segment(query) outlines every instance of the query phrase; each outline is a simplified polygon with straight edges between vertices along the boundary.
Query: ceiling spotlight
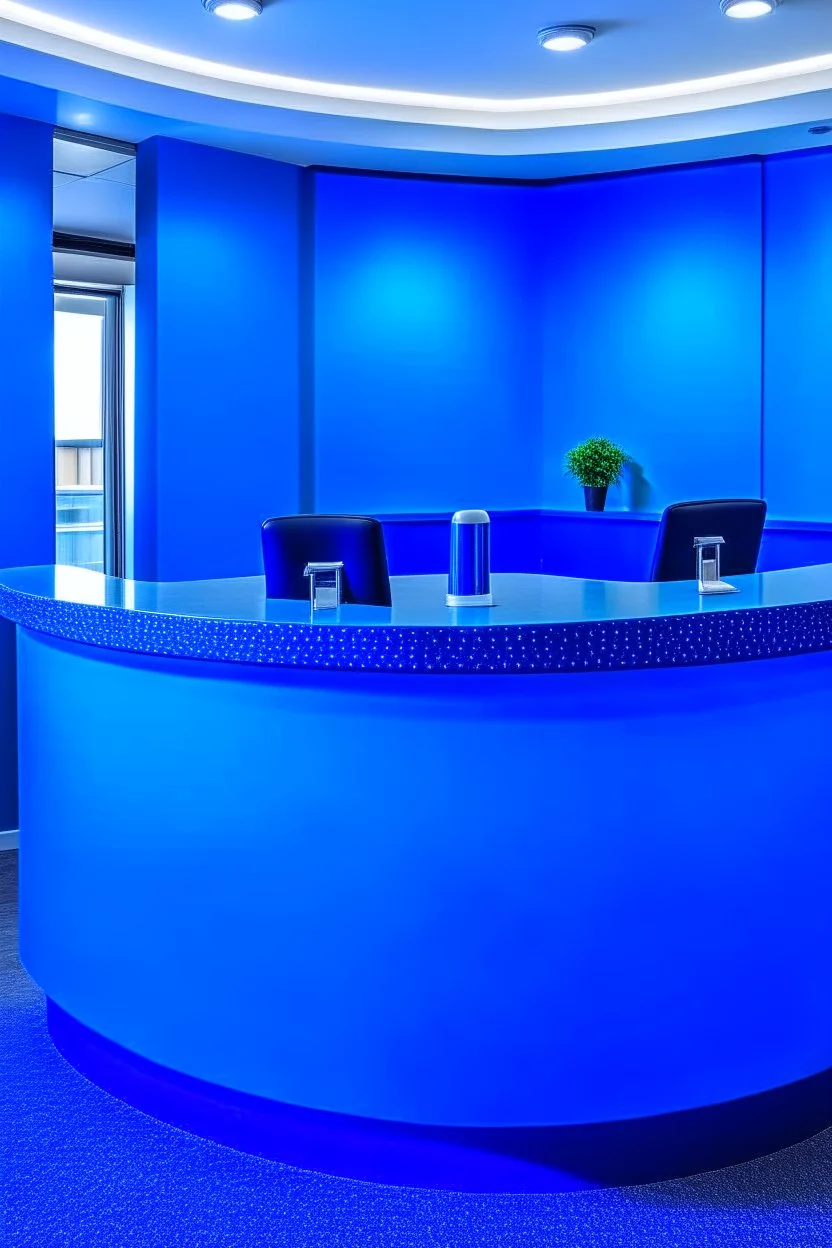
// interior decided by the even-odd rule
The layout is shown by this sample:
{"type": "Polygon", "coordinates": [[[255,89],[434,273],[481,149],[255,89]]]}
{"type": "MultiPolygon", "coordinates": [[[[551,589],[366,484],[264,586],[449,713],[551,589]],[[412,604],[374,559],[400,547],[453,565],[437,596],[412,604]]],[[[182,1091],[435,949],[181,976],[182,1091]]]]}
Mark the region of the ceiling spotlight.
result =
{"type": "Polygon", "coordinates": [[[247,20],[259,16],[262,12],[262,0],[203,0],[203,5],[208,12],[225,19],[237,21],[247,20]]]}
{"type": "Polygon", "coordinates": [[[778,5],[779,0],[721,0],[721,11],[726,16],[739,19],[747,19],[761,17],[771,14],[778,5]]]}
{"type": "Polygon", "coordinates": [[[540,46],[550,51],[565,52],[578,50],[586,46],[594,39],[596,31],[594,27],[579,25],[562,25],[543,29],[538,32],[538,41],[540,46]]]}

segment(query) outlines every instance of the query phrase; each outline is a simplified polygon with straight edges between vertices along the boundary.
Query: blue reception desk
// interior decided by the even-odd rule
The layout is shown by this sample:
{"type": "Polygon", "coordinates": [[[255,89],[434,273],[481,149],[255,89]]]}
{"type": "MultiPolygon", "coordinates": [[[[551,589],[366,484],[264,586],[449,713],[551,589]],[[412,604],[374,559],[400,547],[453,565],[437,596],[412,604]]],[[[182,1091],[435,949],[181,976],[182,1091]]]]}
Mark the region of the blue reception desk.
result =
{"type": "Polygon", "coordinates": [[[442,576],[393,578],[393,608],[345,607],[310,621],[307,604],[266,600],[261,579],[154,585],[119,581],[70,568],[0,572],[0,613],[18,624],[22,960],[49,999],[51,1034],[68,1059],[103,1086],[162,1118],[265,1155],[358,1177],[477,1190],[543,1190],[660,1177],[737,1160],[804,1136],[828,1124],[832,1051],[829,734],[832,718],[832,565],[735,578],[740,594],[701,600],[694,584],[646,585],[510,574],[494,576],[495,607],[448,611],[442,576]]]}

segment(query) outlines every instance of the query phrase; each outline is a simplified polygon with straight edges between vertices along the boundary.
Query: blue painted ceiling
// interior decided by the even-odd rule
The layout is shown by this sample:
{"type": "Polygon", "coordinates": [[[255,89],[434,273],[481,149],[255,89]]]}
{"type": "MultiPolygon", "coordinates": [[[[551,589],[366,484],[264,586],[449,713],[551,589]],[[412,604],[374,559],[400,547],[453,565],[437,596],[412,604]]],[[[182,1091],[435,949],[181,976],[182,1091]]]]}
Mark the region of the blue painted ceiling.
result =
{"type": "Polygon", "coordinates": [[[207,15],[200,0],[0,0],[0,108],[75,129],[139,142],[152,134],[166,134],[300,163],[488,176],[544,178],[798,148],[829,141],[808,135],[808,125],[832,117],[832,0],[782,0],[774,15],[753,22],[723,18],[717,0],[419,0],[265,0],[262,18],[239,24],[207,15]],[[690,95],[616,113],[617,108],[521,116],[506,110],[474,111],[345,100],[329,93],[283,95],[218,78],[177,77],[151,58],[129,63],[41,34],[34,36],[13,15],[36,10],[162,49],[239,68],[364,88],[484,96],[492,102],[651,87],[824,56],[823,71],[799,83],[784,78],[745,98],[690,95]],[[580,53],[559,57],[537,47],[536,30],[558,22],[586,22],[598,28],[596,41],[580,53]]]}
{"type": "Polygon", "coordinates": [[[36,7],[149,44],[223,62],[317,80],[477,96],[518,97],[604,90],[701,77],[807,57],[832,49],[832,0],[785,0],[771,17],[754,21],[727,20],[720,13],[719,0],[418,0],[266,0],[261,19],[236,24],[208,15],[200,0],[38,0],[36,7]],[[535,34],[542,27],[560,22],[595,24],[600,33],[589,49],[571,56],[549,54],[538,47],[535,34]]]}

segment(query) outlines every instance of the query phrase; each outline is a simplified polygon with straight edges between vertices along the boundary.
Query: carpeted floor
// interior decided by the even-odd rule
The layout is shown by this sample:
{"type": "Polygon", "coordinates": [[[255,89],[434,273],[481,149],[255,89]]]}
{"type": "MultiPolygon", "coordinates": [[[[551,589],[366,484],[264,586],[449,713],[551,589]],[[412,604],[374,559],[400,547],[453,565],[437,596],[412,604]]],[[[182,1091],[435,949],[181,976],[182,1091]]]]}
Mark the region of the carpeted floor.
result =
{"type": "Polygon", "coordinates": [[[641,1188],[554,1196],[474,1196],[387,1188],[330,1178],[263,1161],[207,1143],[138,1114],[86,1082],[56,1054],[46,1034],[43,997],[21,969],[16,958],[16,851],[0,852],[0,1157],[4,1221],[0,1223],[3,1248],[393,1248],[620,1248],[639,1244],[667,1248],[832,1248],[832,1132],[758,1162],[693,1179],[641,1188]]]}

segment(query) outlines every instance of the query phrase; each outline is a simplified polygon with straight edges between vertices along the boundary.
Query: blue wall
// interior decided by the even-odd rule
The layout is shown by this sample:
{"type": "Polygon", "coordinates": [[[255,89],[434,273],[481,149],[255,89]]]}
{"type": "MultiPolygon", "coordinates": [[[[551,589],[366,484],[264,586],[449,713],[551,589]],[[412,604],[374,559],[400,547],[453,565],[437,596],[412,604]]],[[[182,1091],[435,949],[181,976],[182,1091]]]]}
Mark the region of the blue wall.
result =
{"type": "Polygon", "coordinates": [[[315,177],[315,509],[319,511],[444,511],[464,507],[520,508],[540,505],[540,326],[535,231],[529,227],[538,202],[535,188],[330,174],[315,177]]]}
{"type": "MultiPolygon", "coordinates": [[[[659,526],[659,516],[618,511],[595,513],[564,511],[491,512],[491,550],[493,571],[538,572],[554,575],[608,580],[639,581],[649,579],[659,526]]],[[[382,516],[391,575],[446,573],[449,563],[450,514],[425,516],[382,516]]],[[[765,571],[832,562],[832,525],[772,519],[766,525],[757,570],[765,571]]]]}
{"type": "Polygon", "coordinates": [[[138,579],[176,580],[254,574],[262,570],[259,527],[267,515],[298,511],[299,371],[299,170],[276,162],[166,139],[153,139],[139,147],[137,206],[137,374],[135,483],[135,574],[138,579]]]}
{"type": "MultiPolygon", "coordinates": [[[[610,501],[649,514],[682,497],[761,492],[761,470],[772,517],[832,519],[825,455],[832,447],[829,401],[832,373],[826,330],[832,315],[832,152],[528,187],[322,173],[307,175],[277,163],[170,140],[151,140],[139,149],[138,210],[137,576],[175,578],[259,572],[259,522],[268,514],[300,508],[446,514],[457,506],[483,505],[495,512],[582,507],[579,488],[562,477],[562,453],[576,440],[595,432],[616,436],[638,461],[640,473],[610,501]]],[[[49,129],[8,118],[1,123],[6,164],[1,176],[8,358],[21,366],[5,369],[6,409],[39,413],[15,424],[16,460],[6,460],[0,559],[6,563],[52,558],[51,368],[51,298],[46,277],[49,200],[42,170],[49,129]],[[43,336],[29,332],[35,317],[43,318],[43,336]],[[32,283],[37,238],[41,277],[32,283]]],[[[647,529],[627,529],[614,558],[603,527],[583,527],[567,538],[563,523],[544,522],[524,531],[522,566],[573,567],[573,539],[604,574],[636,575],[643,562],[647,529]]],[[[399,528],[391,561],[400,570],[438,561],[445,526],[433,524],[423,549],[399,528]]],[[[801,541],[788,532],[766,542],[767,561],[826,550],[822,533],[801,541]]]]}
{"type": "MultiPolygon", "coordinates": [[[[582,437],[604,433],[621,441],[637,464],[609,505],[649,514],[683,498],[767,493],[772,517],[832,517],[821,456],[806,450],[832,442],[825,418],[829,373],[824,334],[832,299],[832,156],[828,153],[609,177],[547,187],[521,187],[324,172],[307,176],[270,162],[164,140],[142,145],[139,174],[139,321],[138,576],[172,578],[259,571],[258,523],[265,515],[295,509],[443,515],[460,506],[484,506],[495,512],[582,509],[581,491],[561,474],[564,452],[582,437]],[[193,516],[205,516],[207,540],[193,542],[193,516]]],[[[573,572],[580,547],[597,575],[639,577],[647,559],[648,529],[579,528],[567,536],[563,521],[525,527],[521,564],[573,572]]],[[[444,525],[433,523],[417,542],[411,529],[388,527],[392,566],[402,572],[436,564],[445,543],[444,525]]],[[[825,548],[823,536],[801,543],[789,533],[766,542],[768,566],[825,548]]]]}
{"type": "MultiPolygon", "coordinates": [[[[806,517],[832,520],[824,451],[832,449],[828,394],[832,393],[832,357],[825,337],[832,315],[832,152],[615,176],[545,187],[508,187],[362,175],[317,174],[314,218],[314,391],[310,399],[310,507],[376,513],[434,513],[417,528],[400,520],[387,522],[391,566],[398,572],[444,568],[447,514],[459,505],[483,505],[495,512],[582,510],[581,490],[562,475],[563,455],[576,441],[596,433],[617,438],[637,462],[607,505],[644,516],[618,528],[559,517],[509,521],[518,543],[509,551],[507,515],[494,528],[496,564],[623,578],[647,576],[655,529],[649,518],[673,500],[731,495],[768,496],[771,520],[806,517]]],[[[760,560],[764,568],[825,558],[830,537],[819,530],[804,534],[770,525],[760,560]]]]}
{"type": "Polygon", "coordinates": [[[832,485],[829,478],[832,459],[832,152],[769,160],[765,168],[766,251],[765,256],[766,309],[764,487],[773,513],[793,518],[832,519],[832,485]]]}
{"type": "MultiPolygon", "coordinates": [[[[0,566],[52,563],[55,547],[53,369],[52,214],[52,128],[40,123],[0,116],[0,339],[3,349],[0,390],[3,437],[0,458],[0,566]]],[[[0,622],[0,831],[17,827],[17,767],[14,629],[0,622]]]]}
{"type": "Polygon", "coordinates": [[[540,248],[545,287],[543,501],[547,508],[581,507],[582,499],[577,484],[563,477],[564,452],[585,437],[603,435],[618,441],[640,466],[621,489],[613,492],[607,505],[653,511],[685,498],[760,495],[761,350],[761,166],[755,161],[583,181],[544,189],[546,247],[540,248]]]}
{"type": "Polygon", "coordinates": [[[537,189],[326,173],[315,178],[315,509],[381,512],[442,511],[475,504],[497,509],[582,507],[579,489],[561,474],[565,450],[587,435],[604,434],[620,440],[638,463],[624,487],[611,496],[610,505],[651,512],[686,497],[759,494],[761,481],[762,359],[762,163],[755,161],[606,178],[537,189]]]}

